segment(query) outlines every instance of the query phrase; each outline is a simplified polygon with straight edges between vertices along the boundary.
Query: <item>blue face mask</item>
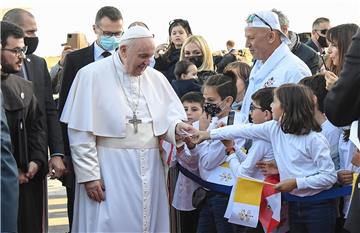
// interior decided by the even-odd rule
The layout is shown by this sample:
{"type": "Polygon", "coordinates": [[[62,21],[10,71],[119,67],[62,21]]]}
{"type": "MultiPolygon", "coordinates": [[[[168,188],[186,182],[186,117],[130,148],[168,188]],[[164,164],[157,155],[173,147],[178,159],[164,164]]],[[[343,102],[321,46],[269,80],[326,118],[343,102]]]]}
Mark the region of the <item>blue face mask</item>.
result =
{"type": "Polygon", "coordinates": [[[107,37],[102,35],[101,37],[100,35],[100,43],[101,47],[107,51],[111,51],[116,49],[117,48],[118,48],[120,42],[120,38],[114,37],[116,36],[107,37]]]}

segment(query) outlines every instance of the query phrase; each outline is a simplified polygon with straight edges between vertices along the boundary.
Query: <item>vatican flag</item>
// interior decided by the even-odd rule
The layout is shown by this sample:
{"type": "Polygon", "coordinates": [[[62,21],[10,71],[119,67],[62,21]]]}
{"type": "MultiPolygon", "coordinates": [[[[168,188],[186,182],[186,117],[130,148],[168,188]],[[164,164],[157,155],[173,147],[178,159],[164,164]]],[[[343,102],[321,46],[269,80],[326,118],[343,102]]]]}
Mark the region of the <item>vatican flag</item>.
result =
{"type": "Polygon", "coordinates": [[[255,228],[257,226],[259,217],[260,205],[263,186],[263,183],[260,181],[244,178],[239,177],[233,189],[232,196],[231,194],[227,212],[224,216],[230,219],[228,221],[235,224],[247,226],[255,228]]]}
{"type": "Polygon", "coordinates": [[[206,180],[206,181],[222,185],[231,186],[233,186],[236,180],[230,168],[228,163],[224,162],[226,163],[224,163],[213,170],[211,172],[209,176],[206,180]]]}

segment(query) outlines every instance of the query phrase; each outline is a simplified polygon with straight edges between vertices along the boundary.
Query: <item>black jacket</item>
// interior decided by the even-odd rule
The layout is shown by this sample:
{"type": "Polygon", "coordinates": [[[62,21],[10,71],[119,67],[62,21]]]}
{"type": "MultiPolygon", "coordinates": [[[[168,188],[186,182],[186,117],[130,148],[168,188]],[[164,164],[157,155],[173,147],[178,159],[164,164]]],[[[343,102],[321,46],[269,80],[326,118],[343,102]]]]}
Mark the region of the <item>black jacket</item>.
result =
{"type": "MultiPolygon", "coordinates": [[[[60,117],[64,107],[67,98],[71,87],[74,80],[78,71],[83,67],[93,62],[94,62],[94,44],[87,47],[70,53],[66,55],[63,68],[61,80],[61,86],[59,94],[59,117],[60,117]]],[[[63,136],[65,153],[70,156],[67,157],[66,164],[68,170],[68,174],[63,177],[63,184],[67,187],[74,187],[74,178],[75,180],[74,174],[71,157],[71,153],[69,143],[67,128],[67,124],[61,123],[61,128],[63,136]]]]}
{"type": "Polygon", "coordinates": [[[308,66],[311,71],[313,75],[317,73],[318,72],[320,68],[319,63],[319,56],[316,51],[307,45],[301,42],[299,36],[293,32],[289,32],[290,35],[296,36],[295,41],[294,39],[294,44],[291,50],[293,54],[294,54],[298,57],[308,66]]]}
{"type": "Polygon", "coordinates": [[[180,99],[185,93],[193,91],[197,92],[201,92],[201,85],[194,79],[190,79],[188,80],[173,80],[171,84],[173,88],[180,99]]]}
{"type": "Polygon", "coordinates": [[[156,61],[154,68],[155,69],[163,73],[170,83],[173,81],[171,80],[176,80],[176,78],[174,72],[175,66],[178,61],[179,61],[180,55],[180,49],[174,49],[167,60],[162,56],[160,56],[154,60],[156,61]]]}
{"type": "Polygon", "coordinates": [[[36,175],[29,182],[20,185],[19,196],[18,232],[42,232],[42,227],[44,184],[44,180],[48,172],[47,159],[46,136],[41,119],[42,113],[33,91],[33,86],[30,82],[15,75],[2,75],[1,80],[1,87],[4,98],[4,106],[9,127],[12,144],[13,152],[18,168],[24,172],[27,172],[29,162],[32,161],[39,165],[39,169],[36,175]]]}
{"type": "MultiPolygon", "coordinates": [[[[42,58],[33,54],[27,55],[27,59],[24,59],[24,67],[26,71],[28,79],[33,82],[34,93],[38,101],[40,109],[44,113],[41,117],[41,122],[43,125],[46,135],[46,148],[48,145],[51,154],[55,154],[57,153],[64,154],[64,148],[63,141],[58,114],[57,107],[54,100],[52,96],[51,79],[47,66],[46,61],[42,58]]],[[[22,73],[18,73],[18,75],[22,76],[22,73]]]]}

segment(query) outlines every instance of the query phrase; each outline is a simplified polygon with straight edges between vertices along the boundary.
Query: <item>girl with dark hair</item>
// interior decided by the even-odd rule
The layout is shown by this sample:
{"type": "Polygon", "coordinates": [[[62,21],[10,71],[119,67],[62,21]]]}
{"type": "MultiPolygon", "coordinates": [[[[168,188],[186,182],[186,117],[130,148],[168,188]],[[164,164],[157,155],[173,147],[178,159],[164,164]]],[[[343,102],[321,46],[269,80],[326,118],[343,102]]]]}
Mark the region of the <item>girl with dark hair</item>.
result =
{"type": "MultiPolygon", "coordinates": [[[[332,187],[336,181],[336,175],[334,164],[331,159],[329,146],[325,137],[320,133],[321,128],[314,117],[314,112],[315,104],[312,91],[306,86],[294,84],[285,84],[275,89],[274,100],[271,106],[274,121],[268,121],[262,124],[247,124],[239,126],[230,126],[208,131],[200,131],[192,136],[198,142],[206,139],[219,140],[238,138],[261,139],[269,142],[272,144],[274,155],[280,175],[280,182],[273,187],[280,192],[289,192],[294,195],[301,197],[310,196],[314,195],[332,187]]],[[[290,232],[307,232],[311,233],[324,232],[334,233],[336,217],[336,208],[335,203],[331,200],[321,200],[323,201],[301,202],[289,202],[289,218],[290,232]]]]}
{"type": "Polygon", "coordinates": [[[327,31],[326,38],[329,42],[329,46],[328,50],[329,58],[326,63],[326,68],[330,70],[325,72],[325,75],[327,83],[327,89],[330,90],[333,85],[337,80],[343,65],[344,61],[345,55],[351,43],[353,37],[356,33],[359,27],[355,24],[342,24],[332,28],[327,31]]]}
{"type": "Polygon", "coordinates": [[[180,19],[176,19],[171,21],[170,20],[168,32],[169,36],[169,43],[161,44],[155,48],[155,64],[154,68],[163,73],[170,83],[173,80],[175,80],[174,71],[175,65],[177,61],[179,61],[180,54],[180,50],[184,42],[188,37],[192,35],[192,32],[189,24],[187,20],[180,19]]]}

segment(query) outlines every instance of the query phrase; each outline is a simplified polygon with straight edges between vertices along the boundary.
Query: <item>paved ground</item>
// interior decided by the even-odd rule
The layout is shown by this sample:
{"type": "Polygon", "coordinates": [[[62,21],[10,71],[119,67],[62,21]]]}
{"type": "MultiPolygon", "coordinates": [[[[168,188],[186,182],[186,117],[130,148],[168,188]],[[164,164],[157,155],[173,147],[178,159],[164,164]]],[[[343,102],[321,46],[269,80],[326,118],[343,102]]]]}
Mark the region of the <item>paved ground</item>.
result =
{"type": "Polygon", "coordinates": [[[66,192],[65,187],[62,186],[60,181],[56,180],[52,180],[48,179],[48,233],[63,233],[69,231],[68,227],[67,208],[66,203],[67,205],[66,192]]]}

